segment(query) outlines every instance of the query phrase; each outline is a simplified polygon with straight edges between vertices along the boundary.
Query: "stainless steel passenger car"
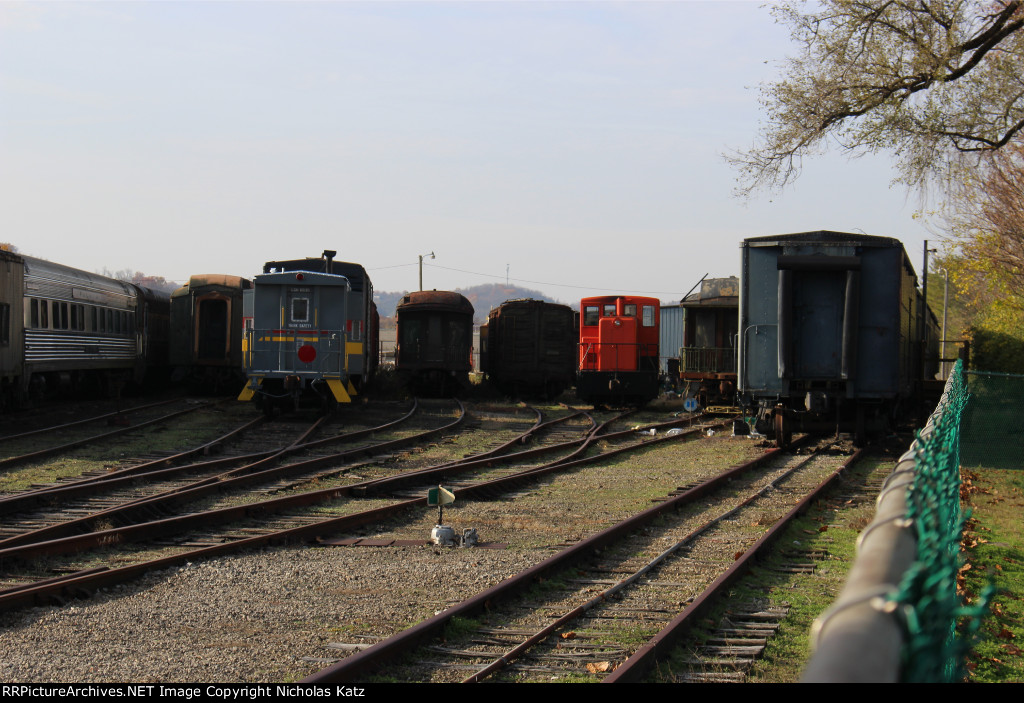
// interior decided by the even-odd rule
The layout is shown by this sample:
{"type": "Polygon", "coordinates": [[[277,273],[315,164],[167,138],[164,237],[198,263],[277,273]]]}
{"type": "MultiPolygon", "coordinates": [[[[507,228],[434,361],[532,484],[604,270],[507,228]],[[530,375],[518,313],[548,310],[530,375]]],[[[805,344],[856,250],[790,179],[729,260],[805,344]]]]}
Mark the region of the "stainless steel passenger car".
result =
{"type": "Polygon", "coordinates": [[[796,426],[846,427],[859,433],[886,428],[918,393],[931,349],[937,337],[932,314],[924,308],[913,267],[899,239],[828,231],[750,238],[742,242],[742,269],[739,308],[739,357],[738,384],[742,402],[756,412],[761,429],[773,429],[782,444],[796,426]]]}
{"type": "Polygon", "coordinates": [[[167,295],[127,283],[28,256],[20,257],[4,252],[2,263],[4,273],[2,314],[7,316],[5,336],[8,341],[2,356],[6,400],[21,403],[29,397],[50,395],[62,387],[97,394],[105,393],[131,381],[141,383],[148,375],[167,368],[169,335],[169,304],[167,295]]]}
{"type": "Polygon", "coordinates": [[[15,402],[22,391],[24,342],[23,309],[24,261],[21,256],[6,250],[0,250],[0,409],[4,409],[15,402]]]}

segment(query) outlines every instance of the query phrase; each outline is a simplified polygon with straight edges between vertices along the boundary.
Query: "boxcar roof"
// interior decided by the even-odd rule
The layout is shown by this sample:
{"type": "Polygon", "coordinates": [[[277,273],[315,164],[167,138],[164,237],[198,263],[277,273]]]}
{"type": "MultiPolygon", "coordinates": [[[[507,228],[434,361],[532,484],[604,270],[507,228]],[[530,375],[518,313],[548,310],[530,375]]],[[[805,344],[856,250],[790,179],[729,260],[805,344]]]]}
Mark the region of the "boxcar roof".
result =
{"type": "Polygon", "coordinates": [[[914,277],[916,286],[917,275],[902,242],[896,238],[854,233],[821,230],[810,232],[747,238],[742,243],[742,247],[760,247],[781,246],[787,244],[801,244],[831,246],[847,246],[854,245],[863,247],[899,249],[902,253],[903,267],[914,277]]]}
{"type": "Polygon", "coordinates": [[[769,246],[778,243],[811,243],[845,245],[855,243],[862,246],[881,247],[904,247],[901,241],[895,238],[855,233],[849,233],[825,230],[807,232],[746,238],[742,245],[769,246]]]}

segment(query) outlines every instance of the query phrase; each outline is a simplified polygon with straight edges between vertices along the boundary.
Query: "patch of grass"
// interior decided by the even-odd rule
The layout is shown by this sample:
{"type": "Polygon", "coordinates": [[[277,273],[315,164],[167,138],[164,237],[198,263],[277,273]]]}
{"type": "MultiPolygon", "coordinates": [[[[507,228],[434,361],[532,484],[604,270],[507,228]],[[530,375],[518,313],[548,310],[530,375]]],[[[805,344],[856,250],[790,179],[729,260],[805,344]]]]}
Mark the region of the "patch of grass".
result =
{"type": "Polygon", "coordinates": [[[442,639],[446,641],[458,640],[470,636],[480,629],[480,624],[476,619],[457,617],[451,618],[445,627],[442,639]]]}
{"type": "Polygon", "coordinates": [[[1024,536],[1020,528],[1021,509],[1024,505],[1024,475],[1021,471],[976,468],[964,474],[962,497],[973,516],[965,530],[964,551],[967,563],[962,572],[961,586],[968,601],[974,601],[987,583],[993,580],[999,591],[990,605],[990,612],[983,620],[978,640],[968,659],[969,680],[973,682],[1024,682],[1024,536]]]}
{"type": "MultiPolygon", "coordinates": [[[[747,673],[747,681],[763,683],[798,682],[811,653],[809,635],[813,620],[831,605],[841,590],[854,557],[857,537],[874,512],[874,502],[870,498],[852,503],[845,500],[825,499],[815,504],[807,513],[792,523],[778,540],[767,558],[748,572],[701,620],[699,629],[688,636],[686,645],[678,648],[667,661],[662,662],[650,680],[659,682],[674,681],[681,672],[688,670],[694,644],[713,636],[719,624],[733,605],[755,603],[763,607],[788,606],[788,615],[770,638],[764,652],[747,673]],[[813,573],[790,573],[785,567],[813,561],[816,566],[813,573]]],[[[892,470],[893,462],[887,458],[862,462],[845,480],[856,487],[873,474],[886,474],[892,470]]]]}

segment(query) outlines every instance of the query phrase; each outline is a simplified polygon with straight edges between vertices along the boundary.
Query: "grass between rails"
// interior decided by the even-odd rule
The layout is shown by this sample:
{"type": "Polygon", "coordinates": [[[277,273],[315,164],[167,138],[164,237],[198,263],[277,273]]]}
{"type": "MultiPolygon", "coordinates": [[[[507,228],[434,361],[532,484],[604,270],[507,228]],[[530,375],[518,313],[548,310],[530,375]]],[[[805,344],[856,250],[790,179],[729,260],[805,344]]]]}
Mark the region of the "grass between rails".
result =
{"type": "MultiPolygon", "coordinates": [[[[809,634],[814,619],[830,606],[841,590],[854,557],[857,537],[871,519],[874,511],[874,490],[866,489],[862,497],[851,498],[838,495],[845,491],[833,491],[832,496],[818,502],[803,516],[790,525],[765,560],[752,568],[700,624],[701,631],[694,633],[694,640],[701,641],[713,637],[716,629],[733,608],[781,606],[790,609],[775,635],[769,637],[764,653],[747,673],[746,681],[762,683],[797,682],[811,653],[809,634]],[[788,567],[809,562],[817,564],[813,573],[792,573],[788,567]]],[[[868,481],[890,473],[894,462],[888,457],[863,461],[851,471],[842,485],[855,492],[868,481]]],[[[680,647],[670,659],[662,663],[650,680],[660,682],[677,681],[690,667],[691,651],[680,647]]]]}
{"type": "MultiPolygon", "coordinates": [[[[113,470],[119,467],[119,462],[126,458],[147,455],[160,452],[176,452],[200,445],[215,438],[224,431],[225,425],[239,425],[253,417],[250,410],[240,404],[202,409],[154,427],[141,428],[136,432],[128,432],[115,440],[76,448],[65,455],[14,468],[0,475],[0,494],[25,490],[35,485],[45,485],[67,477],[76,477],[89,472],[113,470]]],[[[41,447],[54,440],[44,436],[38,440],[41,447]]],[[[94,434],[103,431],[103,427],[91,430],[94,434]]],[[[22,450],[31,451],[36,446],[22,450]]]]}
{"type": "Polygon", "coordinates": [[[968,601],[973,601],[990,580],[999,588],[982,623],[977,641],[968,660],[969,681],[982,683],[1005,682],[1024,682],[1024,536],[1021,529],[1021,510],[1024,506],[1024,473],[1018,470],[975,468],[964,471],[961,496],[966,508],[973,514],[964,530],[964,554],[967,561],[961,572],[960,585],[968,601]]]}

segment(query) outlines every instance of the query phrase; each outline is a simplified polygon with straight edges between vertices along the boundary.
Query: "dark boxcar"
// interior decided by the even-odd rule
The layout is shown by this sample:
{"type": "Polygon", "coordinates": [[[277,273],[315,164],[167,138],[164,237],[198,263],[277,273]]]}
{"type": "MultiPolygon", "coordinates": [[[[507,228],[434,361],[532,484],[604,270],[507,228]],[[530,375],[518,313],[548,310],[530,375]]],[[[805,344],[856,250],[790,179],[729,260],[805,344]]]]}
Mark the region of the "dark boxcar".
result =
{"type": "Polygon", "coordinates": [[[337,251],[325,250],[320,258],[311,258],[265,262],[263,273],[291,271],[301,271],[320,272],[343,276],[348,280],[351,288],[348,298],[347,324],[349,376],[354,387],[359,391],[375,374],[378,366],[379,320],[373,298],[373,285],[364,267],[359,264],[334,260],[337,251]]]}
{"type": "Polygon", "coordinates": [[[897,239],[826,231],[746,239],[742,244],[738,386],[745,405],[756,409],[761,429],[773,428],[780,442],[785,442],[792,427],[817,421],[833,428],[838,422],[860,432],[884,428],[919,389],[925,355],[924,329],[932,315],[923,311],[916,276],[902,244],[897,239]]]}
{"type": "Polygon", "coordinates": [[[680,304],[684,312],[684,337],[679,360],[679,374],[683,396],[695,398],[701,408],[732,405],[735,401],[736,381],[736,345],[739,298],[739,281],[737,277],[702,280],[700,290],[686,297],[680,304]]]}
{"type": "Polygon", "coordinates": [[[329,273],[304,271],[288,271],[256,275],[251,296],[246,295],[246,307],[251,302],[252,319],[248,321],[244,348],[247,382],[238,399],[245,401],[258,398],[267,414],[271,416],[276,408],[288,409],[297,408],[309,397],[326,411],[337,403],[349,403],[356,391],[351,382],[348,331],[351,327],[348,315],[350,287],[347,277],[329,273]]]}
{"type": "Polygon", "coordinates": [[[600,296],[581,299],[579,370],[577,381],[577,395],[586,402],[596,404],[644,404],[657,396],[659,388],[659,332],[660,304],[657,299],[637,296],[600,296]]]}
{"type": "Polygon", "coordinates": [[[474,308],[462,294],[446,291],[420,291],[406,294],[396,307],[397,326],[396,369],[400,379],[417,393],[429,395],[448,395],[466,387],[471,366],[474,308]]]}
{"type": "Polygon", "coordinates": [[[481,330],[481,364],[490,381],[503,393],[516,397],[520,396],[553,398],[573,384],[576,373],[576,353],[578,334],[577,314],[569,306],[530,299],[508,301],[491,311],[486,325],[481,330]]]}
{"type": "Polygon", "coordinates": [[[252,288],[251,280],[221,273],[190,276],[189,282],[171,294],[171,326],[172,332],[171,361],[176,381],[187,381],[191,386],[217,393],[228,391],[237,392],[245,378],[242,368],[243,309],[242,300],[243,292],[252,288]]]}

